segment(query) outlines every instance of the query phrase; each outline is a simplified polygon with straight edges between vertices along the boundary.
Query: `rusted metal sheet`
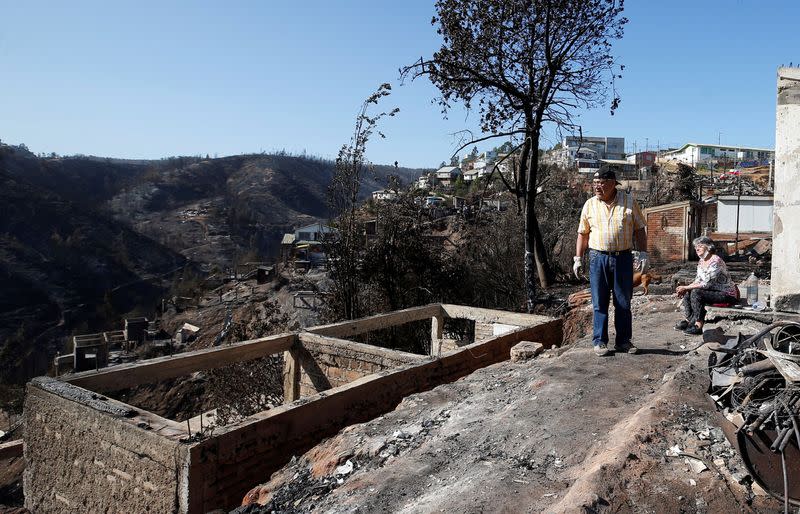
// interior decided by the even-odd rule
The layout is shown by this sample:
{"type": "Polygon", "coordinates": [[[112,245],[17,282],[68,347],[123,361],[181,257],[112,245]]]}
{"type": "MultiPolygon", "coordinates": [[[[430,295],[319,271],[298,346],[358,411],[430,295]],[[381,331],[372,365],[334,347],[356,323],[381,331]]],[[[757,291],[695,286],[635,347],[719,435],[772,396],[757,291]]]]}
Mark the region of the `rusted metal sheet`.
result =
{"type": "MultiPolygon", "coordinates": [[[[780,453],[771,452],[770,448],[777,434],[774,430],[758,431],[751,435],[730,421],[718,410],[718,421],[727,439],[740,455],[747,470],[757,484],[777,499],[784,500],[783,472],[780,453]]],[[[791,443],[784,448],[787,470],[788,496],[789,503],[795,506],[800,506],[800,452],[795,443],[791,443]]]]}

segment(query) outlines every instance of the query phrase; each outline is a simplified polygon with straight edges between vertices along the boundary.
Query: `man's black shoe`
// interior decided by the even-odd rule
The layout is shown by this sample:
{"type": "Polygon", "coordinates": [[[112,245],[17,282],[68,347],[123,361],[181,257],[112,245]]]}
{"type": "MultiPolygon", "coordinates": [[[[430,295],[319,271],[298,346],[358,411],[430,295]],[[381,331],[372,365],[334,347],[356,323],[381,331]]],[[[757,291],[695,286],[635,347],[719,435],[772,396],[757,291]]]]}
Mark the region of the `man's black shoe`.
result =
{"type": "Polygon", "coordinates": [[[614,347],[614,351],[618,353],[623,353],[634,354],[638,353],[639,349],[635,345],[631,343],[627,343],[625,344],[616,344],[614,347]]]}

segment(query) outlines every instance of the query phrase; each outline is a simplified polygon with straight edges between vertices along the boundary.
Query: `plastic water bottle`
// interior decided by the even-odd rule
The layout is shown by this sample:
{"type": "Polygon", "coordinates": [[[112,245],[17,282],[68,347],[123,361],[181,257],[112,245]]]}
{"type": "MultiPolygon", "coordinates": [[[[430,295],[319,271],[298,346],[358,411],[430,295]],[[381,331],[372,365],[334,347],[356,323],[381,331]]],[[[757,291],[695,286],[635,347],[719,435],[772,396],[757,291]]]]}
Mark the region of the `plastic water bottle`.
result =
{"type": "Polygon", "coordinates": [[[758,278],[752,272],[746,281],[746,292],[747,304],[751,306],[758,301],[758,278]]]}

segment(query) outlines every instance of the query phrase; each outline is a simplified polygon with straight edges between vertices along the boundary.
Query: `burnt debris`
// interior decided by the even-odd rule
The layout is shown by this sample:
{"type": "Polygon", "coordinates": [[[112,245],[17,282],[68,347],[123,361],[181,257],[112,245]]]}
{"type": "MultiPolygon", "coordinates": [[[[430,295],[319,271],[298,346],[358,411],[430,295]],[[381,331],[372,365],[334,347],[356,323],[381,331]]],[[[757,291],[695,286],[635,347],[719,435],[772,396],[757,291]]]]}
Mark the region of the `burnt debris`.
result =
{"type": "Polygon", "coordinates": [[[729,440],[738,450],[745,465],[755,481],[768,492],[783,501],[787,513],[789,504],[800,506],[800,322],[781,321],[772,324],[751,337],[740,336],[710,344],[709,371],[711,381],[709,393],[719,412],[723,430],[729,440]]]}

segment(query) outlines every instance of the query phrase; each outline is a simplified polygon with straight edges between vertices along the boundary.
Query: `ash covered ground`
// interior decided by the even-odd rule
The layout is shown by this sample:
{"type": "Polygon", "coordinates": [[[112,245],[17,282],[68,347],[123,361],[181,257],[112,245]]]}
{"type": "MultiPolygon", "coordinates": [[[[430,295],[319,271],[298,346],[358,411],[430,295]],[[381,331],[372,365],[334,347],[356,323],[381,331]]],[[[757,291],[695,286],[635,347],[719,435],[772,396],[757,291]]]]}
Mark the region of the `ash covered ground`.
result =
{"type": "MultiPolygon", "coordinates": [[[[482,369],[460,380],[405,399],[394,411],[367,423],[349,427],[298,458],[249,493],[238,513],[295,512],[467,512],[780,512],[783,506],[751,483],[736,452],[724,438],[705,393],[708,386],[707,352],[699,336],[689,336],[672,329],[679,316],[674,296],[634,296],[634,338],[641,351],[638,355],[619,354],[598,359],[592,352],[590,337],[586,336],[563,348],[550,350],[535,359],[521,363],[506,362],[482,369]]],[[[727,334],[752,334],[765,325],[755,321],[720,320],[706,328],[722,327],[727,334]]],[[[585,324],[588,316],[571,316],[572,323],[585,324]]]]}

